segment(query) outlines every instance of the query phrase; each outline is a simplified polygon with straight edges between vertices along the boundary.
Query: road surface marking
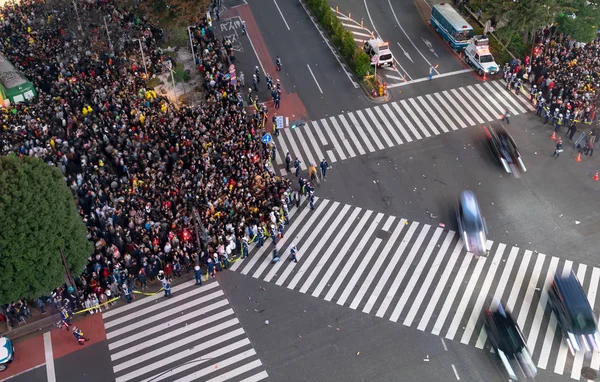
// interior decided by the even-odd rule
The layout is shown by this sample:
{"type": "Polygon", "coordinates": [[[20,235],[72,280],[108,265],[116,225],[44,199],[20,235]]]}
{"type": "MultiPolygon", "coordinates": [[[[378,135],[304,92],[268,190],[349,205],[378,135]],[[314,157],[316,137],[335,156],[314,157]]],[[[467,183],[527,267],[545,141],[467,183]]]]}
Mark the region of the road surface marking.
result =
{"type": "MultiPolygon", "coordinates": [[[[502,263],[502,259],[506,246],[504,243],[500,243],[496,250],[493,258],[488,266],[488,271],[482,284],[479,288],[479,295],[478,295],[474,306],[477,307],[484,306],[488,295],[489,290],[492,285],[495,275],[499,267],[502,263]]],[[[471,338],[476,326],[477,321],[481,314],[481,312],[478,308],[474,308],[471,312],[461,338],[461,343],[465,344],[469,344],[471,338]]]]}
{"type": "MultiPolygon", "coordinates": [[[[347,115],[352,125],[359,135],[361,135],[370,153],[371,152],[377,151],[372,144],[368,137],[370,136],[374,141],[379,141],[375,133],[369,124],[365,124],[365,128],[368,135],[362,129],[361,131],[361,126],[356,118],[352,112],[348,112],[347,115]]],[[[381,145],[380,141],[378,145],[381,145]]]]}
{"type": "Polygon", "coordinates": [[[329,48],[332,53],[347,76],[348,78],[355,88],[359,89],[359,84],[354,80],[352,76],[348,71],[345,66],[341,61],[337,53],[331,45],[329,41],[318,26],[302,1],[299,2],[307,14],[307,15],[323,39],[323,40],[329,48]]]}
{"type": "Polygon", "coordinates": [[[444,340],[444,338],[440,338],[441,341],[443,346],[445,352],[446,351],[447,353],[448,349],[447,346],[444,340]]]}
{"type": "Polygon", "coordinates": [[[56,382],[56,374],[54,360],[52,345],[51,332],[46,332],[43,336],[44,344],[45,360],[47,379],[48,382],[56,382]]]}
{"type": "MultiPolygon", "coordinates": [[[[387,117],[383,112],[380,106],[376,106],[372,108],[377,112],[377,114],[383,123],[384,124],[382,125],[387,127],[387,129],[395,140],[397,145],[401,145],[403,143],[401,139],[397,133],[395,128],[393,127],[399,125],[395,124],[391,124],[387,117]]],[[[367,113],[371,112],[368,108],[367,113]]]]}
{"type": "MultiPolygon", "coordinates": [[[[299,254],[302,254],[302,261],[299,269],[294,277],[288,285],[287,288],[292,290],[297,286],[301,279],[307,272],[316,258],[316,254],[320,253],[321,249],[330,242],[330,237],[335,233],[337,228],[350,209],[350,205],[344,205],[340,212],[334,213],[335,218],[334,221],[327,225],[327,230],[323,235],[319,235],[317,245],[310,252],[304,253],[301,248],[298,248],[299,254]]],[[[310,241],[308,241],[302,246],[310,247],[310,241]]]]}
{"type": "MultiPolygon", "coordinates": [[[[260,248],[258,253],[265,253],[267,254],[264,259],[262,263],[258,268],[252,275],[253,278],[260,278],[265,269],[270,265],[272,260],[271,249],[272,247],[267,243],[267,239],[265,236],[265,244],[260,248]]],[[[287,236],[278,241],[276,248],[278,251],[282,249],[283,246],[286,242],[289,235],[292,235],[299,226],[289,228],[288,232],[288,236],[287,236]]],[[[303,220],[310,210],[304,208],[298,218],[299,220],[303,220]]],[[[251,270],[250,263],[248,266],[248,272],[251,270]]],[[[318,197],[315,197],[315,204],[318,200],[318,197]]],[[[261,256],[256,256],[257,260],[261,256]]],[[[299,209],[293,209],[297,211],[299,209]]]]}
{"type": "Polygon", "coordinates": [[[354,271],[351,277],[341,295],[338,299],[337,302],[338,305],[344,305],[350,295],[353,291],[360,278],[364,272],[369,266],[374,255],[378,253],[378,249],[382,242],[381,238],[375,238],[369,249],[363,254],[362,261],[354,271]]]}
{"type": "MultiPolygon", "coordinates": [[[[445,337],[447,339],[453,340],[467,308],[472,295],[474,291],[484,266],[489,260],[485,257],[482,256],[477,259],[475,268],[468,282],[458,306],[455,311],[455,313],[445,337]]],[[[489,239],[486,246],[489,251],[492,243],[489,239]]]]}
{"type": "MultiPolygon", "coordinates": [[[[509,256],[504,266],[504,270],[498,283],[495,291],[493,296],[501,298],[504,294],[505,289],[512,271],[519,249],[518,247],[513,247],[510,252],[509,256]]],[[[476,343],[476,348],[483,349],[484,346],[487,339],[487,333],[484,326],[482,326],[478,337],[476,343]]]]}
{"type": "MultiPolygon", "coordinates": [[[[329,247],[325,250],[317,263],[313,268],[313,270],[305,282],[300,289],[300,293],[306,293],[316,278],[335,250],[343,238],[343,235],[338,235],[329,243],[329,247]]],[[[355,221],[362,210],[361,208],[354,208],[353,212],[348,218],[343,226],[340,230],[340,232],[346,232],[351,226],[355,221]]]]}
{"type": "Polygon", "coordinates": [[[354,272],[353,266],[358,257],[364,253],[364,250],[371,237],[383,218],[384,214],[378,213],[367,230],[363,235],[360,241],[344,265],[344,266],[328,292],[324,299],[327,301],[331,301],[347,275],[352,269],[354,272]]]}
{"type": "Polygon", "coordinates": [[[431,226],[425,223],[422,228],[420,233],[396,276],[387,293],[376,315],[379,317],[383,317],[388,309],[403,280],[416,256],[418,250],[428,233],[431,226]]]}
{"type": "MultiPolygon", "coordinates": [[[[414,299],[411,307],[403,323],[406,326],[411,326],[421,306],[425,301],[426,294],[428,293],[429,289],[435,278],[435,276],[446,255],[448,249],[455,236],[455,232],[449,230],[433,262],[429,268],[429,271],[417,294],[414,299]]],[[[445,345],[442,337],[442,343],[445,345]]]]}
{"type": "MultiPolygon", "coordinates": [[[[374,211],[367,210],[363,215],[360,221],[353,231],[348,240],[347,240],[339,251],[340,254],[345,254],[349,251],[351,247],[358,238],[364,227],[369,220],[373,212],[374,211]]],[[[321,293],[329,281],[339,265],[342,263],[338,261],[334,261],[331,266],[327,267],[327,270],[323,277],[315,289],[312,294],[313,297],[318,297],[321,293]]]]}
{"type": "MultiPolygon", "coordinates": [[[[357,293],[350,306],[351,309],[357,309],[369,288],[371,284],[375,279],[377,274],[382,266],[384,265],[384,261],[376,261],[370,266],[370,271],[357,293]]],[[[387,242],[385,248],[377,255],[378,259],[386,259],[395,241],[396,241],[404,227],[405,220],[401,219],[399,223],[396,224],[396,228],[387,242]]],[[[387,219],[386,225],[390,222],[390,226],[395,220],[395,217],[391,216],[387,219]]]]}
{"type": "MultiPolygon", "coordinates": [[[[434,75],[432,79],[431,80],[436,80],[434,79],[441,78],[456,75],[465,73],[472,72],[475,70],[471,68],[466,68],[468,69],[464,69],[456,71],[438,74],[434,75]]],[[[410,80],[405,82],[388,85],[388,88],[394,88],[409,85],[415,83],[423,82],[428,81],[430,80],[429,77],[422,77],[424,78],[414,79],[410,78],[410,80]]]]}
{"type": "Polygon", "coordinates": [[[435,231],[417,265],[412,273],[411,277],[405,287],[396,306],[392,312],[390,320],[394,322],[398,321],[400,316],[421,276],[430,257],[444,229],[438,227],[435,231]]]}
{"type": "MultiPolygon", "coordinates": [[[[337,117],[340,119],[342,128],[350,137],[349,142],[353,143],[354,145],[357,149],[360,155],[365,155],[366,153],[356,136],[351,126],[346,119],[344,115],[345,114],[341,114],[337,117]],[[346,128],[344,130],[343,127],[344,127],[346,128]]],[[[360,135],[360,130],[358,130],[358,131],[360,135]]]]}
{"type": "Polygon", "coordinates": [[[323,92],[312,70],[309,65],[308,63],[307,66],[307,67],[313,78],[321,94],[323,94],[323,92]]]}
{"type": "Polygon", "coordinates": [[[279,12],[281,17],[285,24],[289,32],[290,28],[279,6],[276,0],[273,0],[279,12]]]}
{"type": "Polygon", "coordinates": [[[451,365],[454,372],[455,376],[457,380],[460,380],[460,378],[456,368],[454,364],[451,365]]]}

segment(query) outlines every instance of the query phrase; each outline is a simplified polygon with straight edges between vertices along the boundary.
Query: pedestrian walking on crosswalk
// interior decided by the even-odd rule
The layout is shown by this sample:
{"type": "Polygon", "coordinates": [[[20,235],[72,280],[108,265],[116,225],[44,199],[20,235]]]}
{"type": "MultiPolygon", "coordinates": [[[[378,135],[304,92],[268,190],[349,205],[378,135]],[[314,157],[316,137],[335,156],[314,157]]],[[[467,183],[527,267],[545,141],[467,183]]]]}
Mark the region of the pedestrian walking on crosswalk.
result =
{"type": "Polygon", "coordinates": [[[314,199],[315,199],[314,195],[314,191],[311,191],[310,194],[309,198],[309,202],[310,210],[314,210],[314,199]]]}
{"type": "Polygon", "coordinates": [[[200,266],[198,265],[197,264],[194,268],[195,281],[195,285],[197,285],[201,286],[202,284],[202,271],[200,266]]]}
{"type": "Polygon", "coordinates": [[[294,160],[295,176],[298,177],[299,177],[300,171],[300,166],[302,162],[297,158],[294,160]]]}
{"type": "Polygon", "coordinates": [[[273,244],[273,246],[276,246],[277,244],[277,232],[276,228],[274,224],[271,224],[269,231],[269,235],[271,236],[273,244]]]}
{"type": "Polygon", "coordinates": [[[510,124],[509,117],[510,117],[509,110],[510,109],[506,108],[505,109],[502,120],[504,122],[506,122],[506,124],[510,124]]]}
{"type": "Polygon", "coordinates": [[[326,179],[326,173],[329,166],[328,162],[324,159],[323,159],[320,164],[320,166],[322,174],[322,177],[325,181],[326,179]]]}
{"type": "Polygon", "coordinates": [[[255,71],[254,75],[255,74],[257,79],[257,83],[260,83],[260,74],[259,67],[257,66],[255,66],[255,71]]]}
{"type": "Polygon", "coordinates": [[[296,254],[297,256],[298,251],[297,247],[293,244],[291,245],[290,254],[290,261],[294,261],[296,263],[298,262],[297,258],[296,254]]]}

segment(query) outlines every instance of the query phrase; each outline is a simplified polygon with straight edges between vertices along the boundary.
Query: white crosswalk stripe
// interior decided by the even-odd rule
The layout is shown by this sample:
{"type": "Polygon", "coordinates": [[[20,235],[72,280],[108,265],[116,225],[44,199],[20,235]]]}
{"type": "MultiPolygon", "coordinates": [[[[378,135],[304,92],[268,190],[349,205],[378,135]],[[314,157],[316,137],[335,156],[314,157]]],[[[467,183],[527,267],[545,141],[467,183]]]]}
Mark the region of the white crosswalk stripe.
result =
{"type": "Polygon", "coordinates": [[[150,382],[167,380],[182,382],[202,380],[221,381],[258,381],[269,377],[263,366],[217,281],[215,280],[198,287],[188,282],[172,288],[172,297],[166,300],[161,294],[143,298],[130,304],[103,313],[113,371],[117,382],[136,381],[150,382]]]}
{"type": "MultiPolygon", "coordinates": [[[[569,375],[573,379],[580,380],[582,368],[590,367],[596,370],[600,367],[599,352],[585,358],[581,353],[572,357],[558,329],[556,319],[549,306],[546,288],[555,272],[567,272],[574,268],[592,306],[598,306],[598,290],[600,282],[600,267],[580,264],[513,246],[488,240],[489,257],[476,258],[464,248],[461,236],[452,231],[324,199],[319,199],[310,213],[305,201],[291,220],[283,237],[294,239],[279,240],[278,249],[282,260],[274,265],[270,264],[270,251],[255,249],[238,269],[266,281],[356,310],[450,339],[481,349],[485,348],[487,338],[481,314],[494,296],[499,297],[513,313],[523,332],[538,368],[545,369],[551,366],[555,373],[569,375]],[[299,249],[298,263],[286,261],[292,241],[299,249]]],[[[225,317],[221,324],[228,325],[225,317]]]]}
{"type": "Polygon", "coordinates": [[[285,154],[289,151],[293,159],[297,157],[303,162],[301,167],[304,171],[309,164],[316,165],[324,158],[331,163],[342,161],[399,145],[466,128],[499,120],[507,107],[512,116],[535,109],[528,100],[506,90],[499,81],[484,81],[476,84],[401,100],[350,112],[313,121],[303,127],[295,129],[285,129],[275,141],[279,154],[276,160],[276,171],[284,168],[285,154]]]}

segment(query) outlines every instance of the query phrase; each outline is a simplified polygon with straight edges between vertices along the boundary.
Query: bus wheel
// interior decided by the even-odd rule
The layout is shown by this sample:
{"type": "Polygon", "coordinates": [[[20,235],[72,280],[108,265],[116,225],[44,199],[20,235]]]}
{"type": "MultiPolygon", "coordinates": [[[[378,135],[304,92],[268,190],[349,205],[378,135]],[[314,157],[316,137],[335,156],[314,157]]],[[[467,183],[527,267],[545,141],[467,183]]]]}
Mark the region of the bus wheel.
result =
{"type": "Polygon", "coordinates": [[[483,70],[481,69],[479,69],[478,72],[479,76],[483,76],[484,74],[483,70]]]}

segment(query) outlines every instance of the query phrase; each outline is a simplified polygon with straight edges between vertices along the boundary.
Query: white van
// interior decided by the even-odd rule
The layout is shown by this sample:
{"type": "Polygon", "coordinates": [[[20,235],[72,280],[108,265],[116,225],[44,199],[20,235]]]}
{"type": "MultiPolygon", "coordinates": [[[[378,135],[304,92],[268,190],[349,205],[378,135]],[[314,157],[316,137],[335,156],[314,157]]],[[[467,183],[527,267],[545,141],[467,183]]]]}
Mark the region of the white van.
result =
{"type": "Polygon", "coordinates": [[[389,43],[384,41],[380,38],[375,38],[365,41],[364,45],[364,49],[367,54],[371,57],[371,65],[380,67],[385,66],[393,66],[394,58],[392,53],[389,47],[389,43]]]}

